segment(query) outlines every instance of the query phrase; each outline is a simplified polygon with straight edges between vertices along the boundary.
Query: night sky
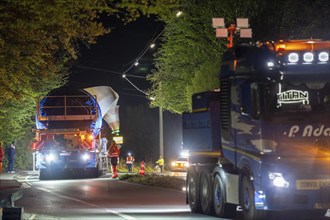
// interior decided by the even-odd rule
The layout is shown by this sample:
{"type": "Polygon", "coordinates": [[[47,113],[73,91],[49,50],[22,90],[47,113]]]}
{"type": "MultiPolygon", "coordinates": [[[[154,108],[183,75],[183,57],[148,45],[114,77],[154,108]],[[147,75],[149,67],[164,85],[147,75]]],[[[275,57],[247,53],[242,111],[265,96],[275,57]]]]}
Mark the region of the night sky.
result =
{"type": "MultiPolygon", "coordinates": [[[[149,46],[152,41],[163,29],[163,24],[151,18],[143,18],[129,24],[125,25],[117,20],[111,18],[106,26],[112,28],[110,33],[97,39],[97,43],[88,48],[85,46],[81,46],[81,53],[79,58],[75,64],[70,75],[69,84],[77,88],[82,88],[94,86],[111,86],[119,95],[119,105],[136,104],[142,102],[147,102],[144,94],[140,92],[131,85],[126,80],[122,78],[122,73],[128,69],[134,62],[137,57],[149,46]]],[[[149,48],[146,53],[139,61],[140,64],[131,68],[127,73],[129,75],[135,75],[139,77],[127,77],[132,82],[139,88],[145,91],[151,86],[144,77],[153,69],[152,63],[153,53],[157,50],[149,48]]]]}
{"type": "MultiPolygon", "coordinates": [[[[144,18],[129,24],[124,25],[117,20],[112,20],[106,25],[112,29],[110,33],[97,39],[97,43],[88,48],[82,45],[80,57],[74,65],[69,80],[69,86],[81,89],[94,86],[111,86],[119,95],[119,102],[120,110],[121,132],[126,133],[123,126],[125,119],[122,114],[127,106],[132,106],[143,105],[148,106],[149,102],[144,94],[136,89],[122,77],[122,73],[132,66],[139,55],[149,47],[152,42],[162,31],[164,27],[163,23],[154,21],[156,19],[144,18]]],[[[173,158],[178,155],[179,147],[181,144],[181,131],[176,129],[181,129],[181,116],[164,111],[164,140],[165,154],[169,155],[173,158]],[[172,125],[176,125],[174,129],[172,125]]],[[[153,53],[157,52],[157,39],[156,43],[156,47],[152,49],[148,49],[144,56],[139,59],[139,65],[131,68],[127,73],[127,78],[140,89],[145,91],[150,87],[150,83],[144,78],[153,68],[153,53]],[[138,77],[128,76],[133,75],[138,77]]],[[[158,108],[150,108],[148,113],[154,116],[158,124],[158,108]]],[[[131,146],[127,147],[124,143],[123,153],[126,150],[133,150],[131,146]]],[[[158,130],[158,125],[152,128],[154,133],[158,130]]],[[[142,155],[134,155],[138,157],[142,155]]]]}

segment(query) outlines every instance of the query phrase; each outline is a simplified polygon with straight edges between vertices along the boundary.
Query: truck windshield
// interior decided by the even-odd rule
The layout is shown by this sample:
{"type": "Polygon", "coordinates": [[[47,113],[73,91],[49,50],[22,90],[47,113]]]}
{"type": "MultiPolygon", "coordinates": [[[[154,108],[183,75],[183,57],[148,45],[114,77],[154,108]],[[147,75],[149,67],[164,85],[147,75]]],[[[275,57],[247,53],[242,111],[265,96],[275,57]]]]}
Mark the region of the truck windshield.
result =
{"type": "Polygon", "coordinates": [[[265,95],[264,97],[266,110],[267,114],[272,115],[277,115],[282,116],[293,115],[300,116],[318,114],[325,113],[329,114],[330,110],[330,83],[326,81],[318,81],[284,81],[280,83],[274,83],[266,86],[264,91],[265,95]]]}

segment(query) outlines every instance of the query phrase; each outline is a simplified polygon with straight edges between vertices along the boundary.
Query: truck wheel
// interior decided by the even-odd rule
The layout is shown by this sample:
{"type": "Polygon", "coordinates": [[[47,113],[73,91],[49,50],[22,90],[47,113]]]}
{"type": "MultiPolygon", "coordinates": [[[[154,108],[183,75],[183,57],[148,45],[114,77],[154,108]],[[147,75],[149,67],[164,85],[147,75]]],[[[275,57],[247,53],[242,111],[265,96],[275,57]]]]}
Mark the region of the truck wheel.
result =
{"type": "Polygon", "coordinates": [[[247,176],[242,177],[242,181],[240,193],[240,204],[242,207],[242,208],[244,219],[254,219],[255,214],[254,197],[254,190],[251,182],[247,176]]]}
{"type": "Polygon", "coordinates": [[[224,217],[225,205],[225,187],[221,178],[219,174],[216,174],[213,184],[213,204],[215,212],[215,215],[219,217],[224,217]]]}
{"type": "Polygon", "coordinates": [[[199,194],[199,189],[197,175],[196,171],[192,170],[188,172],[187,179],[187,191],[188,202],[192,213],[201,213],[201,204],[199,194]]]}
{"type": "Polygon", "coordinates": [[[214,212],[213,208],[212,195],[212,183],[210,173],[208,169],[206,169],[202,172],[200,180],[200,194],[201,206],[202,212],[206,215],[212,215],[214,212]]]}
{"type": "Polygon", "coordinates": [[[251,220],[264,219],[265,215],[265,212],[260,210],[256,210],[255,206],[254,195],[254,188],[248,176],[244,176],[242,179],[240,194],[240,204],[242,207],[243,215],[245,220],[246,219],[251,220]]]}
{"type": "Polygon", "coordinates": [[[236,205],[232,204],[225,203],[226,201],[226,196],[225,191],[226,193],[225,185],[219,174],[216,174],[214,179],[213,186],[213,204],[215,215],[219,217],[232,218],[234,218],[236,214],[236,205]]]}
{"type": "Polygon", "coordinates": [[[39,180],[45,180],[49,179],[48,171],[47,173],[46,171],[48,170],[43,169],[39,169],[39,180]]]}

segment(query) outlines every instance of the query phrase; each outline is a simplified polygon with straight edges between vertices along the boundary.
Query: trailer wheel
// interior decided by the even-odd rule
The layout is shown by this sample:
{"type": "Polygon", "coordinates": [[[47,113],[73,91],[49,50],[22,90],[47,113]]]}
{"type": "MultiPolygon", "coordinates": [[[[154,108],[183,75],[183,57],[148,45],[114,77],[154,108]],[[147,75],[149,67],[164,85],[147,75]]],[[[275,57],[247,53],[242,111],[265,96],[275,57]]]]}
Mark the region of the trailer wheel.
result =
{"type": "Polygon", "coordinates": [[[210,173],[208,169],[206,169],[202,172],[200,180],[200,186],[201,208],[203,213],[207,215],[212,215],[214,212],[213,206],[212,187],[212,183],[210,173]]]}
{"type": "Polygon", "coordinates": [[[242,208],[244,219],[252,220],[263,219],[265,218],[265,212],[261,210],[256,210],[255,206],[254,195],[254,188],[251,181],[248,176],[244,176],[242,179],[240,194],[240,204],[242,208]]]}
{"type": "Polygon", "coordinates": [[[188,202],[192,213],[201,213],[201,204],[199,195],[199,191],[198,180],[196,171],[192,170],[191,169],[188,173],[187,178],[187,192],[188,202]]]}

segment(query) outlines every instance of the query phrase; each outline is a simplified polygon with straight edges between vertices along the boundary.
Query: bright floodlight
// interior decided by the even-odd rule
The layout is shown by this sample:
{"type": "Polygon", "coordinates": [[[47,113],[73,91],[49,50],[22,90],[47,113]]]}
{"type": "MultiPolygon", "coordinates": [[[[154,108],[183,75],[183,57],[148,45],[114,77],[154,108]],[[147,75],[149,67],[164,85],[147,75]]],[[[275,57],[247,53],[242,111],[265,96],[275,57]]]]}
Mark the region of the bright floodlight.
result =
{"type": "Polygon", "coordinates": [[[323,62],[327,62],[329,59],[329,54],[326,52],[321,52],[318,57],[319,57],[319,61],[323,62]]]}
{"type": "Polygon", "coordinates": [[[299,60],[299,55],[296,53],[291,53],[288,55],[288,59],[290,63],[297,63],[299,60]]]}
{"type": "Polygon", "coordinates": [[[136,66],[140,65],[139,64],[139,62],[137,61],[133,64],[136,66]]]}
{"type": "Polygon", "coordinates": [[[224,18],[212,18],[212,24],[213,28],[225,27],[224,18]]]}
{"type": "Polygon", "coordinates": [[[314,60],[314,56],[313,53],[309,52],[308,52],[304,54],[303,57],[304,61],[309,63],[313,61],[314,60]]]}
{"type": "Polygon", "coordinates": [[[228,37],[228,30],[225,28],[217,28],[216,31],[216,36],[217,38],[228,37]]]}
{"type": "Polygon", "coordinates": [[[249,26],[248,19],[246,18],[237,18],[236,23],[237,27],[244,28],[248,28],[249,26]]]}
{"type": "Polygon", "coordinates": [[[155,43],[152,43],[150,46],[150,48],[154,48],[155,47],[155,43]]]}
{"type": "Polygon", "coordinates": [[[248,28],[249,29],[240,29],[240,37],[243,38],[252,38],[252,29],[248,28]]]}

